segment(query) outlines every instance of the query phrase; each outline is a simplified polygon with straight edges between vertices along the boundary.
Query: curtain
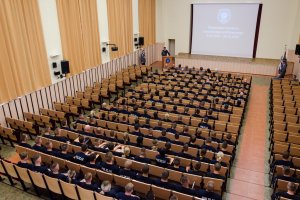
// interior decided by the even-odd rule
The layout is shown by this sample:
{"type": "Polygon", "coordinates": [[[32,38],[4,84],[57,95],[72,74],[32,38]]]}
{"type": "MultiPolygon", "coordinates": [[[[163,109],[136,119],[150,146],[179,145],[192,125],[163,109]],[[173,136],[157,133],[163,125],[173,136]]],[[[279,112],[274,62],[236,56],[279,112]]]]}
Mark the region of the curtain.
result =
{"type": "Polygon", "coordinates": [[[42,27],[38,4],[37,0],[0,0],[0,45],[1,49],[0,58],[0,102],[4,102],[40,88],[50,84],[51,82],[46,50],[44,42],[42,27]]]}
{"type": "Polygon", "coordinates": [[[156,0],[139,0],[138,3],[139,10],[138,8],[139,16],[139,28],[140,36],[143,36],[144,38],[144,45],[146,46],[152,44],[154,44],[156,41],[156,0]]]}
{"type": "Polygon", "coordinates": [[[84,70],[95,66],[101,64],[100,39],[98,25],[97,4],[96,0],[57,0],[57,7],[59,22],[62,44],[63,55],[65,60],[69,60],[70,66],[70,74],[76,74],[84,70]]]}
{"type": "Polygon", "coordinates": [[[127,54],[133,51],[133,28],[132,5],[132,0],[107,0],[108,19],[109,35],[109,43],[116,44],[118,47],[118,51],[112,52],[110,52],[110,56],[112,60],[113,59],[127,54]]]}

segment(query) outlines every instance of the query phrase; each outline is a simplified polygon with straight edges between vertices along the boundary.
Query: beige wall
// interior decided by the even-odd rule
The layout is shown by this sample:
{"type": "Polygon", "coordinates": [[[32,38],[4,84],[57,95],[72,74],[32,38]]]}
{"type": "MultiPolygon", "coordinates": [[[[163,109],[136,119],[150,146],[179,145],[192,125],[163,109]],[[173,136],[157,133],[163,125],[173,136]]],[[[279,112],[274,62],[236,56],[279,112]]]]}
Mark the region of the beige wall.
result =
{"type": "MultiPolygon", "coordinates": [[[[273,58],[278,59],[283,53],[285,44],[288,45],[288,49],[295,49],[295,45],[298,41],[300,32],[300,27],[298,19],[300,19],[300,0],[262,0],[263,6],[262,16],[260,30],[257,53],[257,57],[262,58],[273,58]]],[[[212,2],[212,1],[196,0],[157,0],[157,35],[156,37],[158,42],[165,42],[167,46],[168,39],[175,39],[176,47],[176,55],[180,52],[189,52],[190,22],[190,8],[192,3],[208,2],[212,2]]],[[[224,0],[218,0],[213,2],[242,2],[244,1],[224,0]]]]}

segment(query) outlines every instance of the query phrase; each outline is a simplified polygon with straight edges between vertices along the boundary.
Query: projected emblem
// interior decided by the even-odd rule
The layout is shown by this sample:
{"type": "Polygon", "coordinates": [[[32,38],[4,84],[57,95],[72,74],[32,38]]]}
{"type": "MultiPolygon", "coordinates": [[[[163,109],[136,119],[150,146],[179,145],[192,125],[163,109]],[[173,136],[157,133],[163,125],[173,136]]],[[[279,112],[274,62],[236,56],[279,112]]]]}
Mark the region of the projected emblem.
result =
{"type": "Polygon", "coordinates": [[[231,19],[231,13],[230,9],[226,9],[222,8],[224,9],[220,9],[218,12],[217,18],[218,20],[221,24],[225,24],[229,22],[231,19]]]}
{"type": "Polygon", "coordinates": [[[168,57],[165,62],[167,63],[171,63],[169,62],[171,61],[168,57]]]}

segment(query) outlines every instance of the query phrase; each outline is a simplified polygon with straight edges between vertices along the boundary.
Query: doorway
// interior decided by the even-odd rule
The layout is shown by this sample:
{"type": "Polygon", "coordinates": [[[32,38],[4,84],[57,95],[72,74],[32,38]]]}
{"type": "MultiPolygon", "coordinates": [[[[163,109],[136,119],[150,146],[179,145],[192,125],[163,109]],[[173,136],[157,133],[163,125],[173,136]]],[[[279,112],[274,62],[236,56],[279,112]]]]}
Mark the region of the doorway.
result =
{"type": "Polygon", "coordinates": [[[169,49],[168,49],[171,55],[171,56],[175,56],[175,39],[170,39],[168,40],[169,44],[169,49]]]}

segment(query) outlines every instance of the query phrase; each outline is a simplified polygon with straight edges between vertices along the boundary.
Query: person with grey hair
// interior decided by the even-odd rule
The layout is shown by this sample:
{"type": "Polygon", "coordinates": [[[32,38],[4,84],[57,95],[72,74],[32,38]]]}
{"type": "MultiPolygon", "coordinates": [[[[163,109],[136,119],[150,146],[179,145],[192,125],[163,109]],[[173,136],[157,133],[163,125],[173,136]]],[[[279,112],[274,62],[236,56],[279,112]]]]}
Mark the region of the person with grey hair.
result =
{"type": "Polygon", "coordinates": [[[209,199],[220,200],[222,199],[221,196],[214,192],[214,182],[212,181],[208,181],[206,185],[206,190],[204,190],[202,189],[198,191],[197,196],[202,198],[205,199],[209,199]]]}
{"type": "Polygon", "coordinates": [[[116,195],[117,199],[126,200],[138,200],[141,198],[137,197],[139,196],[133,195],[134,189],[134,185],[130,182],[128,183],[127,183],[125,187],[125,192],[123,192],[125,193],[121,192],[116,195]]]}

